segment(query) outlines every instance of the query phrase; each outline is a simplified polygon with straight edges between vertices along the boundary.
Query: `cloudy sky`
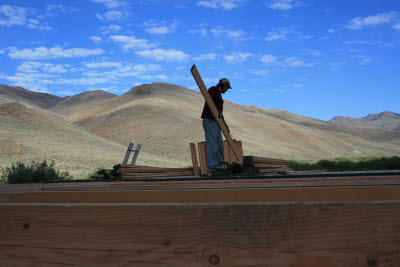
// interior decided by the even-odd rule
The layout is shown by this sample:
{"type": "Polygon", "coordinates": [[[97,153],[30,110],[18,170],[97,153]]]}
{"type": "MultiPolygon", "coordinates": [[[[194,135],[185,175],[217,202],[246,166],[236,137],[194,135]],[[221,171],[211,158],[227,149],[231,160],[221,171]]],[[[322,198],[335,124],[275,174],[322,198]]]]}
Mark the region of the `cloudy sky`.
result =
{"type": "Polygon", "coordinates": [[[20,86],[30,90],[64,96],[73,95],[84,91],[101,89],[119,95],[140,84],[159,82],[167,82],[198,90],[190,71],[191,66],[195,63],[207,87],[214,85],[223,77],[230,79],[233,89],[224,95],[225,99],[243,105],[254,105],[270,109],[280,109],[326,121],[337,115],[360,117],[384,111],[400,112],[400,2],[396,0],[177,0],[58,0],[40,1],[0,0],[0,83],[20,86]]]}

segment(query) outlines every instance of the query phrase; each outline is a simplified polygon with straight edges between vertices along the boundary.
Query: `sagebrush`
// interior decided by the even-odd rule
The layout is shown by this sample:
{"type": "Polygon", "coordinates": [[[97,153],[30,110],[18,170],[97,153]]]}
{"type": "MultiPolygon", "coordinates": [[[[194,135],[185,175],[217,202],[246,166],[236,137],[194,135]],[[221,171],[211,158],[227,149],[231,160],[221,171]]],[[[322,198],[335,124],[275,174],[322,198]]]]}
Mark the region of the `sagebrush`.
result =
{"type": "Polygon", "coordinates": [[[62,172],[55,169],[55,163],[53,160],[49,165],[45,159],[43,162],[32,161],[31,164],[27,164],[20,162],[12,163],[11,167],[6,167],[1,176],[2,183],[14,184],[19,183],[34,183],[52,180],[65,180],[72,179],[67,171],[62,172]]]}

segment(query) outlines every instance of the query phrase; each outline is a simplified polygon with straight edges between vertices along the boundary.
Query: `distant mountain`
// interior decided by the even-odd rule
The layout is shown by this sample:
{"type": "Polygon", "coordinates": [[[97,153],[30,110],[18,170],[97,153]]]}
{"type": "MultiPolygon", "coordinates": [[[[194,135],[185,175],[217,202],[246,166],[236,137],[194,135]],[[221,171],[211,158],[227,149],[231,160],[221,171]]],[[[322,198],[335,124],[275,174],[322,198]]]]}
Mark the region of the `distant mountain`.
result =
{"type": "Polygon", "coordinates": [[[63,98],[49,94],[30,91],[21,87],[4,85],[0,83],[0,105],[5,103],[16,102],[23,104],[28,107],[39,107],[44,109],[48,109],[55,105],[63,100],[63,98]]]}
{"type": "Polygon", "coordinates": [[[82,113],[89,108],[94,105],[99,104],[108,99],[115,97],[117,95],[101,90],[94,91],[89,91],[78,94],[71,97],[66,97],[61,101],[54,105],[48,110],[71,118],[72,119],[78,114],[82,113]]]}
{"type": "Polygon", "coordinates": [[[384,129],[389,130],[400,131],[400,114],[387,111],[376,114],[371,114],[366,116],[362,118],[353,118],[341,116],[336,116],[328,122],[332,123],[345,126],[352,126],[368,128],[384,129]]]}

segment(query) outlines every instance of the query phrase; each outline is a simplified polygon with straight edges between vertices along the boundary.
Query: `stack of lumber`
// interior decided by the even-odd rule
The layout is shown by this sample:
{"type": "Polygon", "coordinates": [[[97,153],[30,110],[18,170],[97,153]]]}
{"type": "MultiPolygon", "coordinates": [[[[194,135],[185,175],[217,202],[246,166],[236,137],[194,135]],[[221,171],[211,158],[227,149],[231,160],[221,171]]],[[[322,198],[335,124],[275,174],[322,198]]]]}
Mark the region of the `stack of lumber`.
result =
{"type": "Polygon", "coordinates": [[[212,176],[264,176],[269,175],[292,174],[297,173],[289,167],[288,161],[281,159],[276,159],[259,157],[251,156],[243,156],[243,162],[232,162],[234,163],[224,162],[223,168],[215,169],[212,176]]]}
{"type": "Polygon", "coordinates": [[[250,165],[252,169],[256,170],[256,175],[260,176],[267,175],[283,173],[290,174],[291,174],[295,172],[291,169],[290,169],[288,161],[281,159],[266,158],[260,157],[249,156],[245,156],[244,159],[244,163],[246,163],[250,165]]]}
{"type": "Polygon", "coordinates": [[[305,177],[286,178],[261,176],[223,179],[195,178],[150,178],[145,180],[80,182],[29,184],[0,184],[0,266],[122,266],[213,266],[240,267],[256,266],[301,267],[334,266],[339,267],[400,266],[400,171],[388,173],[350,174],[346,176],[309,174],[305,177]]]}
{"type": "Polygon", "coordinates": [[[189,176],[193,176],[193,168],[166,168],[146,166],[142,166],[123,164],[118,165],[114,166],[113,170],[103,170],[98,173],[103,174],[105,178],[115,178],[128,179],[141,178],[164,177],[174,177],[189,176]]]}

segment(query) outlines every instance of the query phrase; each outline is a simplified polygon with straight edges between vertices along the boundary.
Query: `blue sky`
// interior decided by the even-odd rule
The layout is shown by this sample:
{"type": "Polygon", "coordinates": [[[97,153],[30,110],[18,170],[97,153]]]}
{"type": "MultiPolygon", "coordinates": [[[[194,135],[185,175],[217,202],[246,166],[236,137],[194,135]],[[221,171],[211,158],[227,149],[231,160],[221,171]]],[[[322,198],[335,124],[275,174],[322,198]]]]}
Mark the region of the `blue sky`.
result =
{"type": "Polygon", "coordinates": [[[400,48],[400,2],[396,0],[173,0],[117,0],[15,1],[0,1],[0,83],[21,86],[30,90],[49,93],[61,96],[73,95],[84,91],[101,89],[119,95],[140,84],[158,82],[167,82],[198,90],[190,71],[192,64],[196,65],[207,87],[214,85],[223,77],[228,78],[233,89],[224,95],[225,99],[243,105],[254,105],[270,109],[280,109],[323,120],[328,120],[335,116],[360,117],[384,111],[400,112],[400,48]]]}

